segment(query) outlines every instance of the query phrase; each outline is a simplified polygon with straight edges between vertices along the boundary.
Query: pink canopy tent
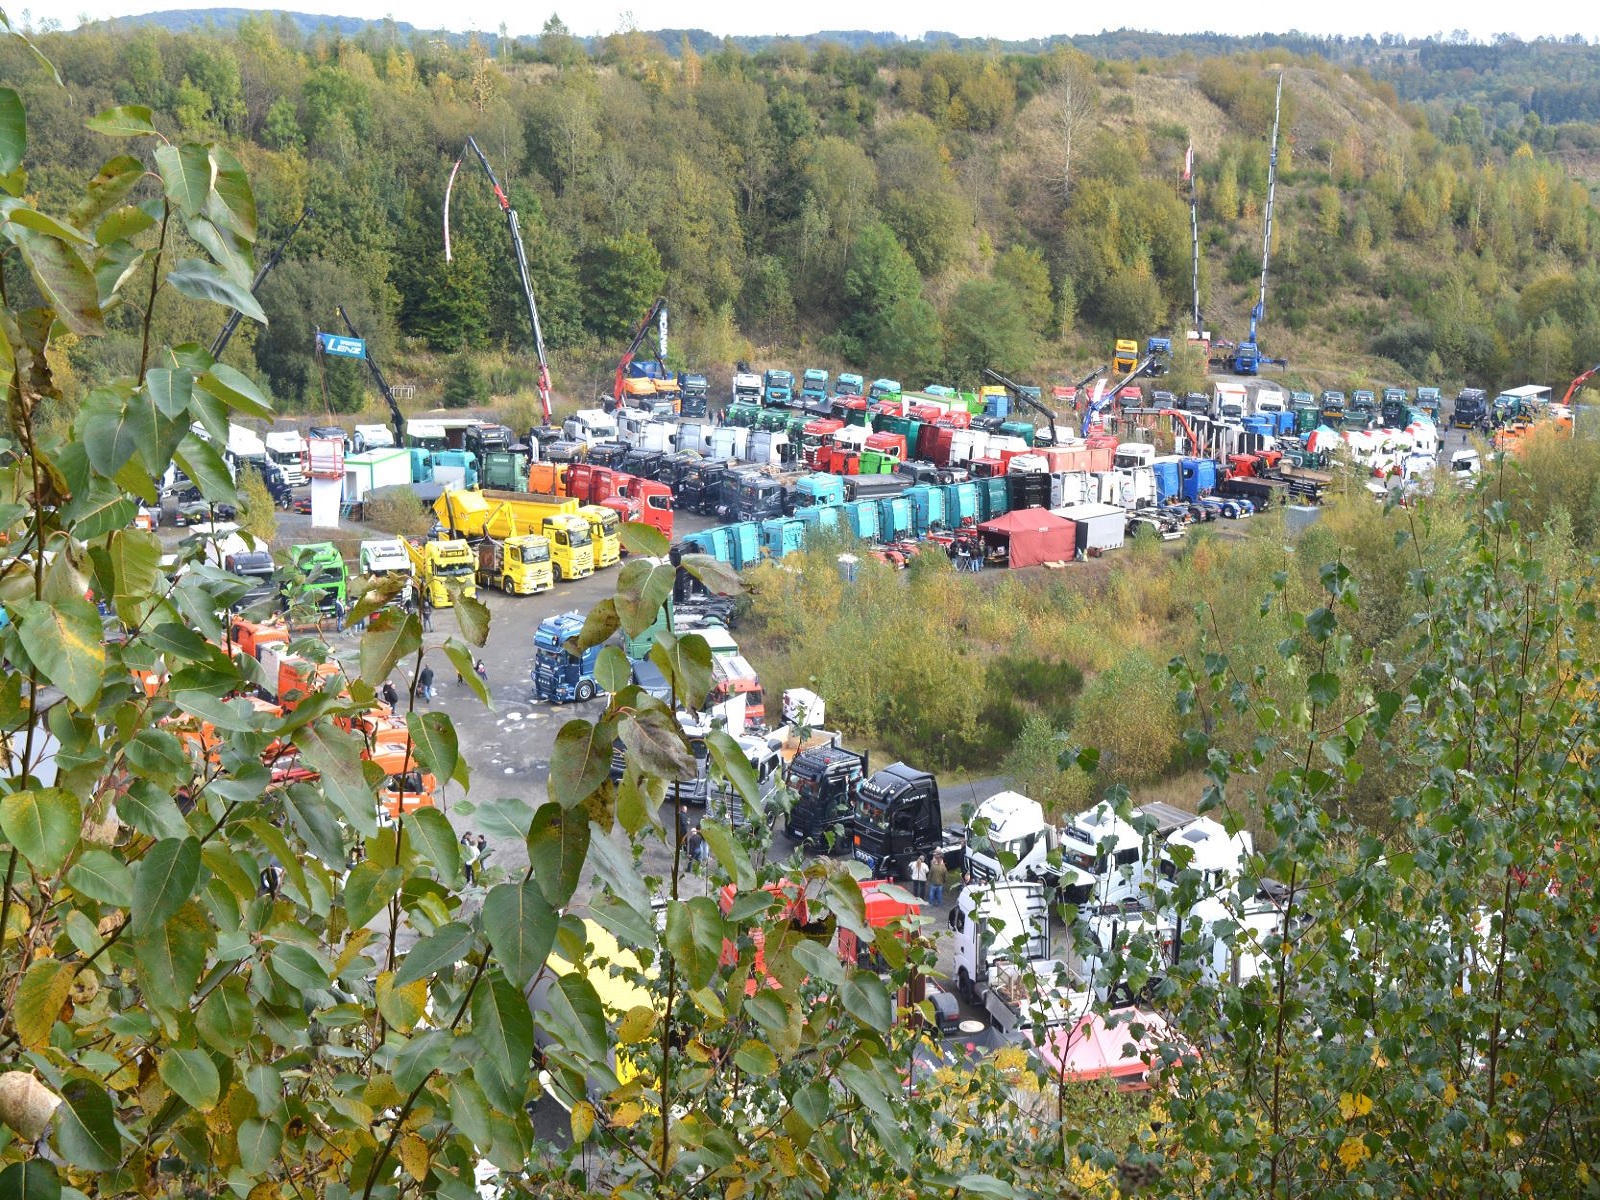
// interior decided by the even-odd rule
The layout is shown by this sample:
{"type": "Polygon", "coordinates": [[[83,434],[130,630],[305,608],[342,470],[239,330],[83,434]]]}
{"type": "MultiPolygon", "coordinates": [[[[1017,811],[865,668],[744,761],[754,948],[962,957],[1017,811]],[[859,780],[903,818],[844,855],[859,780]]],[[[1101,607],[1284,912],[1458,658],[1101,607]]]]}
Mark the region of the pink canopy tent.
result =
{"type": "Polygon", "coordinates": [[[979,525],[978,530],[987,544],[1004,543],[1007,547],[1007,558],[1011,567],[1031,567],[1046,562],[1069,562],[1073,559],[1076,537],[1076,523],[1043,509],[1030,508],[1016,510],[979,525]]]}
{"type": "Polygon", "coordinates": [[[1111,1078],[1122,1091],[1142,1090],[1148,1088],[1146,1059],[1159,1063],[1159,1041],[1171,1038],[1169,1026],[1161,1016],[1141,1010],[1127,1010],[1114,1015],[1119,1019],[1111,1025],[1098,1014],[1086,1014],[1071,1027],[1056,1030],[1041,1048],[1040,1055],[1054,1078],[1065,1073],[1070,1080],[1094,1080],[1111,1078]],[[1142,1027],[1143,1036],[1135,1039],[1131,1026],[1136,1024],[1142,1027]]]}

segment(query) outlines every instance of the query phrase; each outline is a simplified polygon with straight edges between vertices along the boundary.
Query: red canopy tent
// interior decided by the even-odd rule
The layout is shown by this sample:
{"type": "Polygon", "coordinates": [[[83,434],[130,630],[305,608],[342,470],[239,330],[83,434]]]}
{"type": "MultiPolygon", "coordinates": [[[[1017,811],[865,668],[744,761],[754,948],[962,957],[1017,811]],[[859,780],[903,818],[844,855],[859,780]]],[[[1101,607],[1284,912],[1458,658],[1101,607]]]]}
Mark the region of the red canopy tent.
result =
{"type": "Polygon", "coordinates": [[[1109,1024],[1098,1014],[1087,1014],[1069,1028],[1056,1030],[1041,1048],[1041,1057],[1054,1078],[1064,1074],[1071,1080],[1112,1079],[1121,1090],[1141,1090],[1148,1087],[1146,1058],[1159,1065],[1158,1042],[1171,1034],[1168,1025],[1159,1015],[1138,1010],[1118,1013],[1119,1023],[1109,1024]],[[1143,1036],[1135,1038],[1130,1027],[1133,1023],[1141,1026],[1143,1036]]]}
{"type": "Polygon", "coordinates": [[[1073,559],[1076,537],[1076,523],[1043,509],[1018,509],[977,526],[986,544],[992,547],[998,543],[1006,546],[1010,567],[1035,566],[1045,562],[1069,562],[1073,559]]]}

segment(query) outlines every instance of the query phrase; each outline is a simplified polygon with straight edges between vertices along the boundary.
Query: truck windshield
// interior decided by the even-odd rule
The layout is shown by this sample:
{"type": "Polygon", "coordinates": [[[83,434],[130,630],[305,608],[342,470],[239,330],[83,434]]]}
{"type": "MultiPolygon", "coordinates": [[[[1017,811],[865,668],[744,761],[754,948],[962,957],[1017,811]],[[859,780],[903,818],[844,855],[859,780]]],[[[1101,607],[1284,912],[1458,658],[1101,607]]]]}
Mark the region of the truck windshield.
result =
{"type": "Polygon", "coordinates": [[[576,529],[569,531],[569,536],[570,544],[575,547],[589,546],[593,543],[588,530],[589,529],[585,528],[580,530],[576,529]]]}
{"type": "Polygon", "coordinates": [[[444,576],[456,577],[461,576],[469,576],[474,573],[472,565],[461,563],[441,565],[437,569],[437,573],[444,576]]]}
{"type": "Polygon", "coordinates": [[[863,824],[880,833],[887,832],[889,828],[889,806],[886,800],[867,796],[864,788],[860,794],[858,816],[863,824]]]}
{"type": "Polygon", "coordinates": [[[528,564],[540,563],[549,561],[549,550],[547,545],[526,545],[521,548],[521,562],[528,564]]]}
{"type": "Polygon", "coordinates": [[[620,521],[615,513],[608,511],[606,515],[599,520],[603,535],[609,537],[616,535],[620,529],[620,521]]]}

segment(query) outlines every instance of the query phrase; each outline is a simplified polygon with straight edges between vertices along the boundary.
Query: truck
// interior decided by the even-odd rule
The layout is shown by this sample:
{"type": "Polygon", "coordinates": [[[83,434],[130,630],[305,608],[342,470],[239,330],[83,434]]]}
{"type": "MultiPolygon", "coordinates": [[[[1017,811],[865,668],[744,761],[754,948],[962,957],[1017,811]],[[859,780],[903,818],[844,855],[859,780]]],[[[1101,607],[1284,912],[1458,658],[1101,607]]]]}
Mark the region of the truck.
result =
{"type": "Polygon", "coordinates": [[[300,487],[308,482],[308,457],[309,447],[305,438],[298,429],[284,431],[280,430],[268,432],[263,439],[267,459],[282,472],[284,482],[291,487],[300,487]]]}
{"type": "Polygon", "coordinates": [[[534,698],[552,703],[587,702],[601,693],[594,675],[600,648],[592,645],[577,657],[566,650],[566,642],[581,632],[585,619],[582,613],[572,611],[545,619],[537,628],[535,638],[535,659],[532,671],[534,698]]]}
{"type": "Polygon", "coordinates": [[[853,852],[851,835],[858,790],[868,770],[868,755],[839,746],[824,746],[803,750],[790,761],[784,782],[794,796],[784,827],[786,835],[810,849],[825,848],[836,854],[853,852]]]}
{"type": "Polygon", "coordinates": [[[1486,420],[1488,413],[1488,405],[1486,393],[1483,389],[1468,388],[1461,391],[1456,398],[1451,412],[1451,427],[1459,429],[1474,429],[1486,420]]]}
{"type": "Polygon", "coordinates": [[[393,432],[385,424],[361,424],[354,427],[349,440],[349,450],[354,453],[363,454],[373,450],[396,448],[393,432]]]}
{"type": "Polygon", "coordinates": [[[336,603],[343,606],[347,601],[348,569],[336,546],[330,542],[295,545],[289,549],[289,560],[293,567],[305,577],[305,588],[319,608],[325,612],[332,612],[336,603]]]}
{"type": "Polygon", "coordinates": [[[556,581],[589,577],[594,571],[593,539],[590,522],[579,512],[578,500],[544,494],[521,495],[493,492],[451,491],[442,494],[433,507],[441,523],[456,536],[471,538],[490,536],[501,540],[528,533],[543,535],[550,543],[552,572],[556,581]]]}
{"type": "Polygon", "coordinates": [[[359,574],[381,578],[400,575],[404,581],[394,600],[403,606],[410,606],[414,584],[414,575],[411,559],[404,540],[399,538],[365,539],[360,544],[358,555],[359,574]]]}
{"type": "Polygon", "coordinates": [[[825,402],[828,398],[828,389],[829,377],[827,371],[816,368],[807,368],[803,371],[800,398],[802,405],[808,407],[813,404],[825,402]]]}
{"type": "Polygon", "coordinates": [[[252,549],[237,548],[225,556],[222,564],[225,570],[249,582],[250,589],[230,607],[235,611],[257,611],[276,606],[279,597],[275,579],[276,572],[270,553],[259,546],[252,549]]]}
{"type": "Polygon", "coordinates": [[[601,409],[579,409],[562,423],[563,439],[591,446],[597,443],[617,440],[618,432],[617,422],[611,414],[601,409]]]}
{"type": "Polygon", "coordinates": [[[760,406],[763,390],[763,381],[761,376],[750,371],[741,364],[741,368],[732,377],[731,402],[736,405],[741,404],[760,406]]]}
{"type": "Polygon", "coordinates": [[[442,538],[419,543],[404,542],[412,564],[417,585],[434,609],[454,606],[453,586],[470,598],[476,595],[475,577],[476,558],[467,542],[459,538],[442,538]]]}
{"type": "Polygon", "coordinates": [[[1214,385],[1212,415],[1218,420],[1228,422],[1242,422],[1247,412],[1248,403],[1247,388],[1241,384],[1220,382],[1214,385]]]}
{"type": "Polygon", "coordinates": [[[834,382],[833,393],[834,397],[859,396],[863,395],[865,383],[862,375],[851,373],[841,373],[834,382]]]}
{"type": "Polygon", "coordinates": [[[741,477],[726,512],[720,515],[733,522],[760,521],[784,515],[785,503],[785,488],[776,478],[756,472],[750,472],[741,477]]]}
{"type": "Polygon", "coordinates": [[[793,372],[782,369],[769,369],[763,375],[763,397],[766,404],[775,407],[788,407],[793,401],[793,372]]]}
{"type": "Polygon", "coordinates": [[[532,463],[529,446],[521,443],[502,449],[489,451],[480,458],[479,478],[483,487],[516,492],[529,491],[529,474],[532,463]]]}
{"type": "Polygon", "coordinates": [[[852,836],[852,858],[865,864],[874,877],[906,880],[910,864],[918,857],[941,855],[948,866],[959,872],[965,861],[965,830],[944,828],[937,781],[933,774],[897,762],[879,770],[860,785],[852,836]]]}
{"type": "Polygon", "coordinates": [[[705,375],[697,373],[682,374],[680,381],[681,389],[680,412],[683,417],[704,417],[708,415],[709,383],[705,375]]]}
{"type": "Polygon", "coordinates": [[[902,390],[900,381],[884,378],[873,381],[866,396],[869,402],[875,402],[887,400],[899,400],[902,390]]]}
{"type": "Polygon", "coordinates": [[[507,449],[516,442],[516,435],[507,427],[497,423],[486,422],[466,428],[464,432],[462,449],[471,452],[476,456],[478,463],[482,464],[489,453],[503,451],[507,449]]]}
{"type": "Polygon", "coordinates": [[[578,506],[577,514],[589,524],[594,566],[598,569],[617,565],[621,556],[621,519],[615,510],[603,505],[583,504],[578,506]]]}
{"type": "Polygon", "coordinates": [[[479,543],[476,581],[479,587],[493,587],[510,595],[533,595],[553,588],[550,543],[545,537],[530,534],[513,536],[502,540],[487,536],[479,543]]]}
{"type": "Polygon", "coordinates": [[[1112,368],[1113,375],[1130,375],[1136,368],[1140,360],[1139,348],[1137,340],[1120,338],[1115,340],[1112,368]]]}
{"type": "Polygon", "coordinates": [[[958,896],[950,918],[953,929],[953,967],[957,993],[970,1006],[984,1009],[997,1029],[1007,1038],[1017,1038],[1034,1031],[1070,1023],[1091,1007],[1087,993],[1051,982],[1068,974],[1062,962],[1051,958],[1051,904],[1047,890],[1042,884],[1017,882],[965,888],[958,896]],[[1037,986],[1028,985],[1029,974],[1038,980],[1037,986]]]}

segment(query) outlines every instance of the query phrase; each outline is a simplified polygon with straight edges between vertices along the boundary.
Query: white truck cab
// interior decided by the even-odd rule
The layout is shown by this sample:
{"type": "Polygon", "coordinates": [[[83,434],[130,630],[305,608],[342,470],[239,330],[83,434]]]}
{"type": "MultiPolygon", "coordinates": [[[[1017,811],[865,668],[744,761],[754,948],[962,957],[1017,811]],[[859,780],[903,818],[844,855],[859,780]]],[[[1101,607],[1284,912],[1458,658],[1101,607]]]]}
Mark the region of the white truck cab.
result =
{"type": "Polygon", "coordinates": [[[353,430],[350,444],[354,452],[359,454],[375,449],[395,447],[393,432],[387,425],[377,424],[355,425],[353,430]]]}
{"type": "Polygon", "coordinates": [[[579,410],[563,422],[563,436],[566,440],[577,441],[589,446],[602,442],[616,441],[618,437],[618,422],[611,414],[597,408],[579,410]]]}
{"type": "Polygon", "coordinates": [[[405,580],[401,591],[395,598],[401,604],[409,604],[414,574],[413,564],[403,541],[397,538],[363,540],[360,544],[358,562],[359,572],[364,575],[383,577],[392,575],[401,577],[405,580]]]}
{"type": "Polygon", "coordinates": [[[269,459],[282,473],[284,482],[291,487],[299,487],[308,482],[307,470],[308,466],[309,444],[301,432],[296,429],[270,431],[263,438],[266,453],[269,459]]]}
{"type": "Polygon", "coordinates": [[[974,880],[993,881],[1025,881],[1049,879],[1054,873],[1048,862],[1050,853],[1058,844],[1056,829],[1047,821],[1042,804],[1022,794],[1010,790],[997,793],[981,803],[973,813],[968,843],[968,866],[974,880]],[[1006,860],[1014,860],[1008,867],[1006,860]]]}

